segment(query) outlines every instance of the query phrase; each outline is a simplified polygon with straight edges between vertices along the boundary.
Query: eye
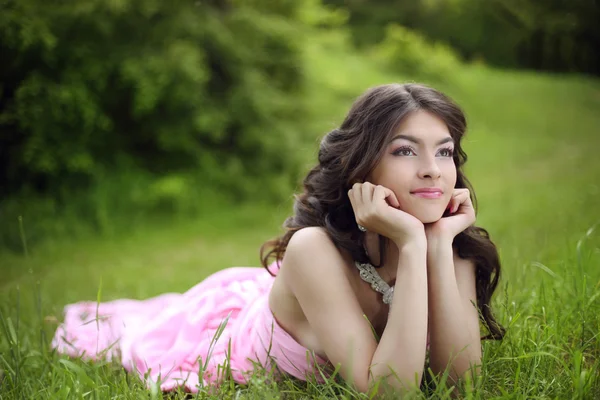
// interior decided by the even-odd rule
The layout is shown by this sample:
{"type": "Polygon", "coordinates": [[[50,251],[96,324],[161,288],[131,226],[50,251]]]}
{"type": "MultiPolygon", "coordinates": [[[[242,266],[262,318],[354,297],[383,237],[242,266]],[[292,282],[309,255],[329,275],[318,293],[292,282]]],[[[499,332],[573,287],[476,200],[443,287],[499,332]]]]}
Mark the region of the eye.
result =
{"type": "Polygon", "coordinates": [[[451,148],[450,147],[446,148],[440,149],[438,154],[443,157],[452,157],[454,152],[455,151],[451,148]]]}
{"type": "Polygon", "coordinates": [[[411,149],[413,148],[407,146],[403,146],[394,151],[392,154],[398,156],[410,156],[415,155],[414,149],[411,149]]]}

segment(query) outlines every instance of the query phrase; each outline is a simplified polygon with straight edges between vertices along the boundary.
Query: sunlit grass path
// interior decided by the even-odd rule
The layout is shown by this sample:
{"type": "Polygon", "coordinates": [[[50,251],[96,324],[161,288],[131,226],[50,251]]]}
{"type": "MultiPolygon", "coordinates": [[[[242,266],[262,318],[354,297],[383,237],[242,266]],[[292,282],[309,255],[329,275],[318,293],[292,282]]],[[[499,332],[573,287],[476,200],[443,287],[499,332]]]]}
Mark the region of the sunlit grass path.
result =
{"type": "MultiPolygon", "coordinates": [[[[465,107],[471,124],[466,146],[469,156],[467,172],[476,189],[480,205],[478,224],[487,228],[500,249],[504,273],[494,306],[508,333],[503,343],[485,343],[485,373],[472,396],[479,398],[600,398],[600,228],[585,235],[600,219],[600,82],[590,79],[492,71],[482,68],[469,68],[457,74],[445,89],[465,107]]],[[[47,346],[64,305],[74,301],[96,299],[99,291],[102,301],[121,297],[144,298],[168,291],[182,292],[216,270],[237,265],[258,266],[258,249],[264,241],[279,232],[279,227],[291,210],[291,202],[275,205],[251,204],[233,209],[216,208],[207,217],[197,221],[178,219],[124,236],[64,241],[59,239],[28,249],[31,256],[0,254],[0,368],[4,371],[0,386],[0,398],[146,398],[158,395],[147,391],[141,383],[123,373],[118,365],[96,365],[62,361],[48,353],[47,346]]],[[[376,71],[371,64],[348,53],[324,57],[309,92],[317,137],[339,123],[352,97],[370,85],[392,81],[392,77],[376,71]]],[[[321,386],[292,386],[291,382],[274,386],[259,377],[248,387],[224,386],[220,395],[273,399],[286,393],[291,398],[333,397],[345,391],[334,382],[321,386]]],[[[316,148],[305,149],[309,166],[316,148]]]]}

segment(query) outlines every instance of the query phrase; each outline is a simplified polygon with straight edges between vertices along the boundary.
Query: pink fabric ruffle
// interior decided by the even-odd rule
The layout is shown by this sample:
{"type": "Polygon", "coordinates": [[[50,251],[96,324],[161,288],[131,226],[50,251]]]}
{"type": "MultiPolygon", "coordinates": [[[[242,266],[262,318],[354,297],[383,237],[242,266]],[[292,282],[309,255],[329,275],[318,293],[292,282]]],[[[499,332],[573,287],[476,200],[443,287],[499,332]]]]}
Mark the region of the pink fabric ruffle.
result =
{"type": "Polygon", "coordinates": [[[89,360],[104,359],[119,359],[125,369],[153,382],[160,382],[160,387],[164,392],[180,386],[195,393],[202,379],[204,384],[217,384],[224,377],[227,360],[234,380],[239,383],[247,383],[248,375],[257,364],[269,371],[276,366],[278,370],[304,380],[310,375],[321,381],[317,366],[327,373],[330,369],[329,363],[300,345],[277,323],[268,305],[268,297],[274,278],[263,268],[232,267],[213,274],[183,294],[169,293],[145,300],[121,299],[103,303],[82,302],[65,306],[65,321],[57,330],[51,345],[60,353],[89,360]],[[228,319],[219,338],[214,341],[218,328],[228,319]]]}

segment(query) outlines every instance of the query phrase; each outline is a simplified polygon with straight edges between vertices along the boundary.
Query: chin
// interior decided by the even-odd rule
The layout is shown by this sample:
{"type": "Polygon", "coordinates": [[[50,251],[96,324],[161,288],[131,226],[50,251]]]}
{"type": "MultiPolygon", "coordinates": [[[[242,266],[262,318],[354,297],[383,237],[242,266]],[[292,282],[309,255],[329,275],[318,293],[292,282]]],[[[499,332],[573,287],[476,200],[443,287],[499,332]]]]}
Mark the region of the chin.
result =
{"type": "Polygon", "coordinates": [[[427,224],[436,222],[441,219],[443,215],[443,211],[439,211],[441,212],[423,212],[411,213],[413,216],[420,220],[423,224],[427,224]]]}

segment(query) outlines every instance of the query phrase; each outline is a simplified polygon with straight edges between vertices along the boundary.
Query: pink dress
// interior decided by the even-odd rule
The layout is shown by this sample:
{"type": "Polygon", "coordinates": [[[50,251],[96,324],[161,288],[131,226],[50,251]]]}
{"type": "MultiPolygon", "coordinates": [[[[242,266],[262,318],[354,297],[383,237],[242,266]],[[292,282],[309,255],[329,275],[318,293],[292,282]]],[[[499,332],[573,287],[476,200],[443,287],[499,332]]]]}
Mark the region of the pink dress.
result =
{"type": "Polygon", "coordinates": [[[57,330],[51,345],[60,353],[89,360],[118,358],[127,371],[136,373],[148,383],[158,382],[163,392],[179,387],[195,393],[200,384],[218,384],[224,377],[224,368],[228,359],[232,377],[236,382],[244,384],[256,364],[276,373],[286,373],[305,381],[310,375],[321,381],[317,367],[326,373],[331,369],[328,361],[309,351],[298,343],[277,323],[268,305],[268,297],[274,278],[263,268],[232,267],[215,273],[182,294],[169,293],[145,300],[121,299],[103,303],[81,302],[65,306],[65,321],[57,330]],[[222,333],[215,339],[221,325],[222,333]]]}

